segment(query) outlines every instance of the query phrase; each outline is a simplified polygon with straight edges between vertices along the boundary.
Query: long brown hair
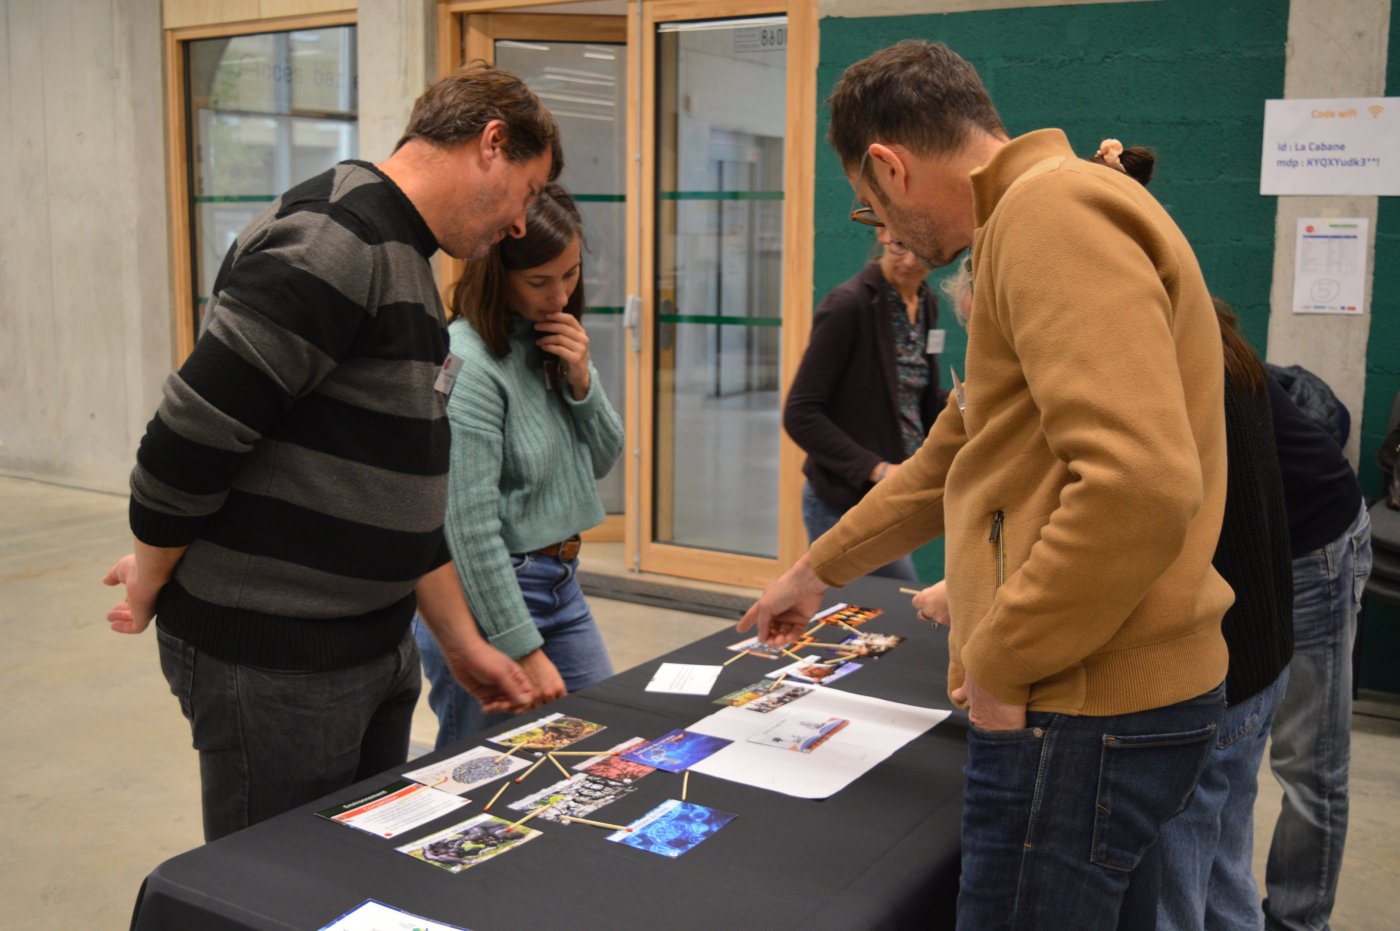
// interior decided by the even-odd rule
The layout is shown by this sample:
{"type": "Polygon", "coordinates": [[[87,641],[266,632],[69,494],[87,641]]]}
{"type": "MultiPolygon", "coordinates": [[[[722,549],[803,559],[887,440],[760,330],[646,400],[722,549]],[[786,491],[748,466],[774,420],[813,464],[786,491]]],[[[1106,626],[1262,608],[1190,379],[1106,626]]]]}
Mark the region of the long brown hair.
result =
{"type": "Polygon", "coordinates": [[[1216,297],[1212,297],[1221,332],[1225,369],[1233,384],[1243,393],[1256,396],[1262,395],[1267,389],[1265,371],[1259,358],[1239,331],[1237,319],[1228,304],[1216,297]]]}
{"type": "MultiPolygon", "coordinates": [[[[575,239],[583,240],[581,215],[571,195],[559,184],[549,184],[526,210],[526,233],[520,238],[507,237],[492,247],[485,259],[466,263],[463,275],[455,285],[449,304],[449,316],[465,318],[483,339],[494,356],[503,359],[509,352],[513,313],[506,303],[505,279],[508,272],[535,268],[555,260],[575,239]]],[[[564,311],[581,319],[585,302],[583,278],[581,273],[564,311]]]]}

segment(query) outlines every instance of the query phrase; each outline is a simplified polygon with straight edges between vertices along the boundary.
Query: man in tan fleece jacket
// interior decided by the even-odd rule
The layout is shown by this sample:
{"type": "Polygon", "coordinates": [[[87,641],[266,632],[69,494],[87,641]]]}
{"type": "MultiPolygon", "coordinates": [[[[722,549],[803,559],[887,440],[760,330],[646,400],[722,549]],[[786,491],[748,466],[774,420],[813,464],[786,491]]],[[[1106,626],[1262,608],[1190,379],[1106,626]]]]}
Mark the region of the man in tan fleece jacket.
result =
{"type": "Polygon", "coordinates": [[[849,67],[832,93],[830,137],[857,195],[851,218],[886,227],[931,268],[948,264],[971,245],[973,288],[964,378],[918,453],[884,481],[763,594],[739,625],[776,644],[800,633],[828,586],[842,585],[947,533],[951,697],[970,714],[959,927],[1151,927],[1156,901],[1154,845],[1160,825],[1185,805],[1213,742],[1228,657],[1219,624],[1234,595],[1211,566],[1222,519],[1226,480],[1222,351],[1212,303],[1192,250],[1175,224],[1143,186],[1116,169],[1076,158],[1061,130],[1046,129],[1010,140],[973,67],[940,44],[907,40],[849,67]]]}

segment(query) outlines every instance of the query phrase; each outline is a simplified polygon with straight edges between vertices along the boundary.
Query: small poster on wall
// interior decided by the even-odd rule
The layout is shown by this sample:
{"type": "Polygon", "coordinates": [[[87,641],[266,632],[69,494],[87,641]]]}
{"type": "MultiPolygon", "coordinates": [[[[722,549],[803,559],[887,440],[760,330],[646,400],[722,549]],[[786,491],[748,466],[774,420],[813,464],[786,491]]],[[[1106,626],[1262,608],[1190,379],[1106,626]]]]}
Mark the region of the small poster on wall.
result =
{"type": "Polygon", "coordinates": [[[1364,307],[1369,222],[1367,218],[1300,218],[1297,222],[1293,300],[1293,311],[1298,314],[1361,315],[1364,307]]]}

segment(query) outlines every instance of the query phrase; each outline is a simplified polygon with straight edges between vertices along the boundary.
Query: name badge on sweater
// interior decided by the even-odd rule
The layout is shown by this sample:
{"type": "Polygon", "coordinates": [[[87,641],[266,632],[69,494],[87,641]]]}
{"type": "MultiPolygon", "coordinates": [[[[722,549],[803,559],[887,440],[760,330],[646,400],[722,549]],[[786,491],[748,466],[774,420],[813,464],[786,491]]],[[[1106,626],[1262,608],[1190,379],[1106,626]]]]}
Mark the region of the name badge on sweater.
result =
{"type": "Polygon", "coordinates": [[[942,329],[934,329],[927,332],[927,337],[926,354],[930,355],[939,354],[944,351],[946,339],[946,331],[942,329]]]}
{"type": "Polygon", "coordinates": [[[447,396],[451,395],[457,376],[463,365],[463,360],[449,352],[440,369],[434,384],[435,391],[447,396]]]}

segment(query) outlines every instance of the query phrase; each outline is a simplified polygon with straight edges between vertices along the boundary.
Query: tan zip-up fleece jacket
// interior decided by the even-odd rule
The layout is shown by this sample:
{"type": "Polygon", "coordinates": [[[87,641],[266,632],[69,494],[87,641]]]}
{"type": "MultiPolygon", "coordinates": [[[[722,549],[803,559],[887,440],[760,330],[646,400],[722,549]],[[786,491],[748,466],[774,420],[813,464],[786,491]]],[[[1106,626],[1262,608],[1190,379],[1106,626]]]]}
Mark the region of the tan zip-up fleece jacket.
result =
{"type": "Polygon", "coordinates": [[[1144,187],[1120,172],[1076,158],[1062,132],[1051,128],[1014,139],[972,176],[977,222],[973,245],[974,284],[962,411],[954,394],[919,451],[812,546],[812,567],[825,582],[840,586],[946,532],[948,589],[951,611],[949,690],[963,683],[964,669],[997,698],[1036,710],[1112,716],[1164,706],[1204,693],[1224,680],[1228,658],[1219,623],[1234,594],[1210,565],[1221,526],[1226,484],[1222,349],[1215,312],[1195,256],[1177,226],[1144,187]]]}

